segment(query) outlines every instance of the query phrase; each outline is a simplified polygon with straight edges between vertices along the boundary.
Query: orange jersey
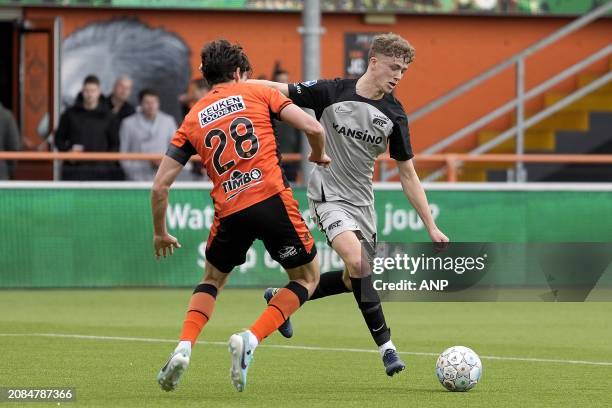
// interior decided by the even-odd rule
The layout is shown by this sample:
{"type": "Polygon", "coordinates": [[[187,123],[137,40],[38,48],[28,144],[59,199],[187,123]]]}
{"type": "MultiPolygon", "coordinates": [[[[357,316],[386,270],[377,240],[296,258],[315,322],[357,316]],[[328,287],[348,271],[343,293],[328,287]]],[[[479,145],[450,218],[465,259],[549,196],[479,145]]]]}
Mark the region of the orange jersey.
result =
{"type": "Polygon", "coordinates": [[[217,86],[194,105],[173,137],[168,154],[179,161],[195,153],[199,154],[209,177],[214,185],[211,193],[217,217],[224,217],[271,197],[288,187],[284,179],[280,165],[280,159],[272,125],[271,114],[277,115],[292,102],[277,90],[259,85],[243,83],[234,83],[217,86]]]}

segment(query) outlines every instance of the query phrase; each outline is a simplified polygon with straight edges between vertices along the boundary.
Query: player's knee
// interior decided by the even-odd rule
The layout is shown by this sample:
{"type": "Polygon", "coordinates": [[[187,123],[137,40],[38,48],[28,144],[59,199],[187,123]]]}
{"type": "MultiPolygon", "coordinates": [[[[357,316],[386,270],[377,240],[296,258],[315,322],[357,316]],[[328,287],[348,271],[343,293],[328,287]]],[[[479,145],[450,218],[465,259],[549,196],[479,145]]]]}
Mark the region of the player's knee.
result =
{"type": "Polygon", "coordinates": [[[345,265],[349,273],[349,277],[363,277],[368,275],[369,271],[367,262],[361,260],[361,256],[349,256],[348,259],[345,259],[345,265]]]}

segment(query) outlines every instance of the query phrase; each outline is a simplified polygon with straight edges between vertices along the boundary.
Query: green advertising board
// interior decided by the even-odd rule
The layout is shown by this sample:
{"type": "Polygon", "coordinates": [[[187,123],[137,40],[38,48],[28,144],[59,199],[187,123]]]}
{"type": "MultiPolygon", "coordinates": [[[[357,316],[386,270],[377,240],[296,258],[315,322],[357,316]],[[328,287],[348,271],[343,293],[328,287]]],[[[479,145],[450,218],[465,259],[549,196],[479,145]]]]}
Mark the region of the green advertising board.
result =
{"type": "MultiPolygon", "coordinates": [[[[172,258],[156,261],[153,255],[149,192],[148,187],[113,184],[98,188],[69,186],[60,188],[55,183],[50,187],[12,188],[11,182],[0,185],[0,235],[2,239],[0,262],[0,287],[94,287],[129,286],[193,286],[202,276],[205,244],[213,218],[213,208],[208,189],[194,186],[182,186],[172,190],[167,215],[168,230],[180,240],[182,246],[172,258]]],[[[612,242],[612,189],[595,191],[535,191],[434,189],[428,192],[434,218],[441,229],[455,242],[612,242]]],[[[400,188],[376,189],[376,210],[378,217],[378,236],[380,242],[428,242],[428,237],[421,221],[406,199],[400,188]]],[[[235,269],[229,285],[236,287],[276,285],[287,281],[285,273],[269,256],[260,242],[256,242],[245,264],[235,269]]],[[[306,195],[304,189],[295,189],[294,193],[316,240],[323,271],[343,268],[340,259],[326,244],[308,216],[306,195]]]]}

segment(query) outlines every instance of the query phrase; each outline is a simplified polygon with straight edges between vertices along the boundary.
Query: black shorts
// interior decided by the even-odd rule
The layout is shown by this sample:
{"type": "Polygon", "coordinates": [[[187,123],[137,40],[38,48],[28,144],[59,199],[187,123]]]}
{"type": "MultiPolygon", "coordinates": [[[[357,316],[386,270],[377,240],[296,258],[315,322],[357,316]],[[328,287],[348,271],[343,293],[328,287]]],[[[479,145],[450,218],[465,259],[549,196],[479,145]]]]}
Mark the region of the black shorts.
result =
{"type": "Polygon", "coordinates": [[[279,193],[258,203],[223,218],[216,218],[210,232],[206,249],[206,259],[214,266],[221,271],[227,273],[231,272],[233,268],[245,262],[247,252],[256,238],[262,240],[271,257],[286,269],[294,268],[307,264],[313,260],[317,253],[314,240],[299,211],[297,202],[294,198],[290,189],[285,189],[279,193]]]}

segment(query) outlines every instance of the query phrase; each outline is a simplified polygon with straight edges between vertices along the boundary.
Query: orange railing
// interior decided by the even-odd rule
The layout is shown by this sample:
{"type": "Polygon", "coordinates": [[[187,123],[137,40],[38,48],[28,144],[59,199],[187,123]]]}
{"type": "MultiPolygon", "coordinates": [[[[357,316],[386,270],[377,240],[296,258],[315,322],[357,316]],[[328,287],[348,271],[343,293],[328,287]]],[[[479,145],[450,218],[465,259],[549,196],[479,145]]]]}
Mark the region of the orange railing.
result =
{"type": "MultiPolygon", "coordinates": [[[[612,154],[604,154],[583,155],[577,154],[527,154],[523,155],[507,154],[488,154],[476,155],[449,153],[443,154],[417,154],[413,160],[422,163],[444,164],[446,168],[447,182],[457,182],[459,163],[481,162],[492,163],[507,163],[511,164],[520,161],[527,163],[550,163],[573,164],[604,164],[612,165],[612,154]]],[[[153,160],[161,160],[163,154],[100,152],[12,152],[0,151],[0,160],[55,160],[88,161],[153,160]]],[[[290,162],[301,161],[302,155],[297,153],[283,154],[283,161],[290,162]]],[[[383,155],[377,160],[380,164],[394,161],[387,155],[383,155]]],[[[199,160],[199,156],[194,156],[191,160],[199,160]]]]}

